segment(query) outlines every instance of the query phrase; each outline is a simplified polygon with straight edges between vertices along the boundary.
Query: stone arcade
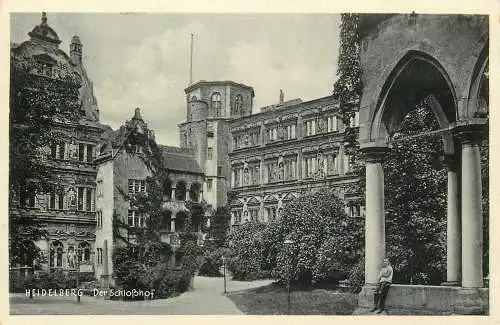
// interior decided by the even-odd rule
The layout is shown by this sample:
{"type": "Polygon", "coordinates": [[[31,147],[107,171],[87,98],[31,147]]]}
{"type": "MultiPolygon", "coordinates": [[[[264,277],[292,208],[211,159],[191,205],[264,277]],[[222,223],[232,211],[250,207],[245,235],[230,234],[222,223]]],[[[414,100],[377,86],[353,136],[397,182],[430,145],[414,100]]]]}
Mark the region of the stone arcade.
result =
{"type": "Polygon", "coordinates": [[[488,16],[431,15],[412,15],[361,15],[360,25],[363,36],[361,56],[363,91],[360,113],[360,145],[365,158],[366,170],[366,190],[365,285],[360,295],[358,313],[363,313],[372,306],[372,290],[377,281],[377,276],[386,251],[385,239],[384,184],[383,162],[385,154],[390,150],[390,139],[409,110],[430,95],[432,107],[441,127],[445,158],[448,170],[447,257],[447,283],[442,286],[426,286],[392,285],[387,302],[388,308],[425,309],[443,313],[470,314],[486,313],[488,309],[488,289],[483,287],[482,237],[481,168],[479,145],[481,140],[488,136],[488,59],[489,29],[488,16]]]}

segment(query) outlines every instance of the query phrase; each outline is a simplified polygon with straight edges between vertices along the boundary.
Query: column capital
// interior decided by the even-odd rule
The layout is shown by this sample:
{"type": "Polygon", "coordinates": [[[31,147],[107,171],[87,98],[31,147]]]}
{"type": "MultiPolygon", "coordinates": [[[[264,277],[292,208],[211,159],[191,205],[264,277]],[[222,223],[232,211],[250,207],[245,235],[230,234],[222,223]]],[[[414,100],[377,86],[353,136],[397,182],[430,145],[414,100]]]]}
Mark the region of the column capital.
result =
{"type": "Polygon", "coordinates": [[[383,162],[383,161],[390,149],[387,145],[383,145],[378,143],[365,143],[367,144],[362,144],[360,150],[362,154],[362,156],[365,161],[366,162],[370,162],[374,163],[379,162],[383,162]]]}
{"type": "Polygon", "coordinates": [[[488,120],[481,118],[475,118],[475,119],[464,121],[459,121],[454,125],[453,130],[453,135],[463,144],[477,144],[481,142],[484,138],[488,136],[488,120]]]}
{"type": "Polygon", "coordinates": [[[450,171],[454,171],[458,165],[458,163],[459,159],[454,155],[444,154],[439,157],[439,160],[443,167],[447,168],[450,171]]]}

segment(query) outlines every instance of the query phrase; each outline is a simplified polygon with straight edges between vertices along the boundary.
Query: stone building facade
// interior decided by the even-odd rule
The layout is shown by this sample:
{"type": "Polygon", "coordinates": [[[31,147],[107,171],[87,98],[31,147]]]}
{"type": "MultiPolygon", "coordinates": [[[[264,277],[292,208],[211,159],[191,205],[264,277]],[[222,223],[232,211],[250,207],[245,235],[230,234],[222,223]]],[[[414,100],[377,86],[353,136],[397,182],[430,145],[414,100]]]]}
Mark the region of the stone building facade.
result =
{"type": "MultiPolygon", "coordinates": [[[[256,221],[267,222],[279,217],[285,203],[305,193],[326,187],[335,189],[340,197],[347,202],[347,214],[354,216],[364,215],[364,208],[357,194],[346,191],[350,184],[359,180],[353,169],[353,158],[344,152],[344,133],[345,129],[338,112],[339,106],[331,96],[303,102],[299,99],[285,101],[281,91],[279,104],[262,107],[259,113],[231,120],[229,127],[229,186],[233,198],[230,204],[231,212],[231,224],[235,225],[252,220],[256,221]]],[[[357,113],[349,125],[356,128],[359,122],[357,113]]]]}
{"type": "MultiPolygon", "coordinates": [[[[76,270],[77,257],[80,261],[80,271],[85,272],[93,272],[95,229],[96,177],[96,169],[93,163],[98,145],[110,128],[100,123],[98,105],[93,93],[92,82],[88,79],[82,60],[82,44],[77,35],[71,39],[69,57],[60,47],[61,41],[56,32],[47,24],[47,17],[44,12],[40,25],[35,26],[29,34],[30,39],[19,44],[11,44],[11,60],[23,60],[27,62],[33,62],[35,67],[29,73],[29,78],[36,78],[40,83],[63,82],[65,76],[76,77],[80,85],[79,92],[79,119],[76,123],[55,119],[52,124],[53,130],[60,134],[58,141],[47,146],[44,159],[56,179],[57,186],[50,193],[42,194],[27,193],[28,200],[23,202],[15,195],[10,196],[10,214],[20,213],[32,215],[48,232],[47,237],[37,242],[45,258],[41,259],[41,267],[53,270],[59,269],[76,270]]],[[[12,106],[11,110],[21,109],[12,106]]]]}
{"type": "Polygon", "coordinates": [[[250,115],[252,111],[254,92],[252,87],[230,81],[199,81],[185,89],[187,108],[186,122],[179,124],[181,148],[194,149],[196,160],[206,176],[206,180],[203,190],[205,200],[213,209],[226,205],[229,175],[228,149],[229,129],[230,120],[250,115]]]}
{"type": "MultiPolygon", "coordinates": [[[[112,257],[113,249],[118,245],[125,244],[114,237],[114,232],[118,230],[121,236],[130,241],[134,240],[133,236],[126,229],[114,229],[113,219],[117,217],[123,223],[131,227],[145,227],[147,215],[142,215],[131,205],[127,197],[139,192],[148,193],[146,178],[153,176],[155,165],[147,162],[151,160],[153,150],[147,142],[137,142],[135,138],[143,136],[156,143],[154,133],[143,120],[138,107],[133,117],[112,134],[107,142],[103,143],[100,149],[99,155],[95,161],[97,166],[96,233],[95,247],[96,246],[95,272],[97,279],[112,280],[111,276],[113,269],[112,257]]],[[[200,203],[203,199],[202,186],[204,182],[204,174],[194,158],[194,151],[187,149],[158,145],[163,165],[167,170],[171,183],[164,185],[164,205],[165,213],[160,230],[161,240],[172,245],[174,251],[179,244],[178,232],[191,231],[194,229],[184,229],[184,223],[188,210],[185,203],[189,201],[200,203]]],[[[200,232],[201,224],[195,224],[195,231],[200,232]]]]}

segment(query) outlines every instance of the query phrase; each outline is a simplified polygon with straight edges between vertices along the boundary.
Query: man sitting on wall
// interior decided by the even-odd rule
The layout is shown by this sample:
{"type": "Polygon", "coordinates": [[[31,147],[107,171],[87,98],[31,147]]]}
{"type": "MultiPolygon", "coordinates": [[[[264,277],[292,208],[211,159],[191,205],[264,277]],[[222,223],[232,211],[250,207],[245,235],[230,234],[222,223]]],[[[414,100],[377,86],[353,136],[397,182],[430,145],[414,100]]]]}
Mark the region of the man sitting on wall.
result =
{"type": "Polygon", "coordinates": [[[393,270],[388,259],[386,257],[383,261],[383,267],[380,272],[378,277],[379,281],[378,287],[375,291],[374,296],[374,306],[371,312],[373,312],[378,309],[377,315],[385,310],[385,300],[387,296],[390,287],[392,283],[393,274],[393,270]]]}

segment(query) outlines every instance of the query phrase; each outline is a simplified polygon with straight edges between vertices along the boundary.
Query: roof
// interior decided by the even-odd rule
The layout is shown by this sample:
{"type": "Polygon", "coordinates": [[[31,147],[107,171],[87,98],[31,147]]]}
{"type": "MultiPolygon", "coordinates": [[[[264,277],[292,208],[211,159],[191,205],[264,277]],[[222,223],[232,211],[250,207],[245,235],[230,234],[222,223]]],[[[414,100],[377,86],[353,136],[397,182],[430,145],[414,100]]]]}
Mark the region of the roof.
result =
{"type": "Polygon", "coordinates": [[[167,146],[162,145],[158,145],[162,153],[164,161],[165,167],[170,170],[193,173],[198,174],[205,174],[201,168],[195,159],[193,150],[183,148],[167,146]]]}
{"type": "Polygon", "coordinates": [[[57,34],[47,23],[47,17],[45,12],[43,12],[42,15],[40,24],[34,27],[32,31],[27,34],[31,37],[41,39],[51,43],[58,44],[62,43],[61,42],[57,34]]]}
{"type": "Polygon", "coordinates": [[[223,85],[221,86],[229,85],[241,87],[251,90],[252,96],[254,96],[254,91],[253,87],[240,83],[239,83],[232,81],[209,81],[201,80],[185,88],[185,93],[187,93],[193,90],[194,89],[199,87],[209,85],[207,86],[214,85],[223,85]]]}

